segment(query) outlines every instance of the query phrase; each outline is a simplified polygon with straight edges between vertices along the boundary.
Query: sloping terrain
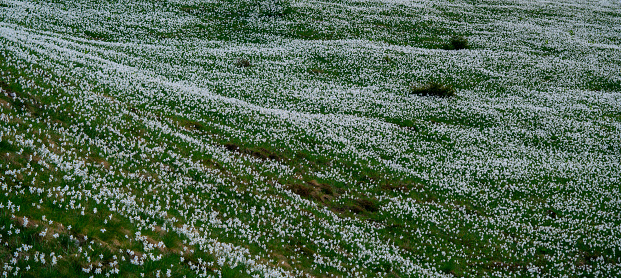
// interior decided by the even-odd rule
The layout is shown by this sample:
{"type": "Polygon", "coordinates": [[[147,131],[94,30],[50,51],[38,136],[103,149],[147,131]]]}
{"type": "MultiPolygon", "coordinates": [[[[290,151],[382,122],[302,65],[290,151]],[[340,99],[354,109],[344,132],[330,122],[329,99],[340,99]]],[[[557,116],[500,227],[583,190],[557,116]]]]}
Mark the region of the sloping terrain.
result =
{"type": "Polygon", "coordinates": [[[0,274],[4,277],[465,277],[613,277],[621,274],[621,1],[365,0],[287,1],[282,0],[0,1],[0,274]],[[437,97],[416,93],[430,83],[454,89],[455,96],[437,97]],[[451,41],[468,41],[463,50],[451,41]]]}

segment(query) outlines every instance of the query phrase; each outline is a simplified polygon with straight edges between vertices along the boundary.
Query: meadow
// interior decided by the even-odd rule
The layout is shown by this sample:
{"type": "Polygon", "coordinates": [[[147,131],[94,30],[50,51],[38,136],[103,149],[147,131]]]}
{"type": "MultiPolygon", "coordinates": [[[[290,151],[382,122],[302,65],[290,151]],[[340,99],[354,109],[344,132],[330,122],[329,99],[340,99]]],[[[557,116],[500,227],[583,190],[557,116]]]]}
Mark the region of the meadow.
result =
{"type": "Polygon", "coordinates": [[[308,0],[174,0],[116,1],[0,0],[0,277],[621,277],[621,2],[617,0],[308,0]]]}

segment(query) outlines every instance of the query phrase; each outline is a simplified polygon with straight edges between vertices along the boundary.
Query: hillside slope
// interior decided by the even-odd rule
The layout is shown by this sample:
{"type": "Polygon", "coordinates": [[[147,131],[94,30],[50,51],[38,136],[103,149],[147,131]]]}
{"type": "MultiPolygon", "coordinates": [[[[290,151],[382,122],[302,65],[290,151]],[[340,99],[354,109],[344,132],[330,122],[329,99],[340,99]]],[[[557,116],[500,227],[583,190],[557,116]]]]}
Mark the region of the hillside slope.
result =
{"type": "Polygon", "coordinates": [[[621,9],[619,1],[509,1],[475,0],[425,1],[370,0],[286,1],[282,0],[0,1],[0,275],[11,277],[292,277],[608,277],[621,276],[621,9]],[[455,97],[435,97],[411,93],[427,83],[439,83],[455,90],[455,97]],[[467,38],[469,48],[457,50],[450,38],[467,38]]]}

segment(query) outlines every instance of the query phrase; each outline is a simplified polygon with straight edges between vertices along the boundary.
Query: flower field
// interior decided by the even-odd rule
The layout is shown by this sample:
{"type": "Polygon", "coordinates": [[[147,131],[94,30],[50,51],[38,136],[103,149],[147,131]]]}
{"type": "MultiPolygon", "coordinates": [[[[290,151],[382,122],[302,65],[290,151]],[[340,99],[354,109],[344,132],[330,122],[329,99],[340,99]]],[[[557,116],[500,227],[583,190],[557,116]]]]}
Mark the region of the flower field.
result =
{"type": "Polygon", "coordinates": [[[621,3],[617,0],[434,0],[272,0],[18,1],[0,0],[0,277],[621,277],[621,3]]]}

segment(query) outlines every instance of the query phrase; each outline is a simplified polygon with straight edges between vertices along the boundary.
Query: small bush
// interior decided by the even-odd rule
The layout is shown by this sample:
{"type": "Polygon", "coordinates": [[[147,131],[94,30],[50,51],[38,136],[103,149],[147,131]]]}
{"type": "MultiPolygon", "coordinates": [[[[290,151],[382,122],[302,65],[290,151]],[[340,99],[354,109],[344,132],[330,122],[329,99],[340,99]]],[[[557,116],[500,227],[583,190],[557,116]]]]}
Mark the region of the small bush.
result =
{"type": "Polygon", "coordinates": [[[465,37],[457,36],[459,37],[453,37],[450,39],[450,43],[453,47],[455,50],[466,49],[470,48],[468,41],[465,37]]]}
{"type": "Polygon", "coordinates": [[[448,97],[451,97],[455,95],[455,89],[451,86],[433,82],[425,85],[412,87],[410,93],[413,94],[423,96],[448,97]]]}
{"type": "Polygon", "coordinates": [[[237,67],[243,68],[241,67],[246,68],[252,66],[252,64],[247,59],[241,58],[240,59],[239,58],[235,64],[237,67]]]}
{"type": "Polygon", "coordinates": [[[467,49],[471,48],[466,37],[461,36],[454,36],[450,38],[449,43],[445,44],[442,48],[446,50],[456,50],[467,49]]]}

